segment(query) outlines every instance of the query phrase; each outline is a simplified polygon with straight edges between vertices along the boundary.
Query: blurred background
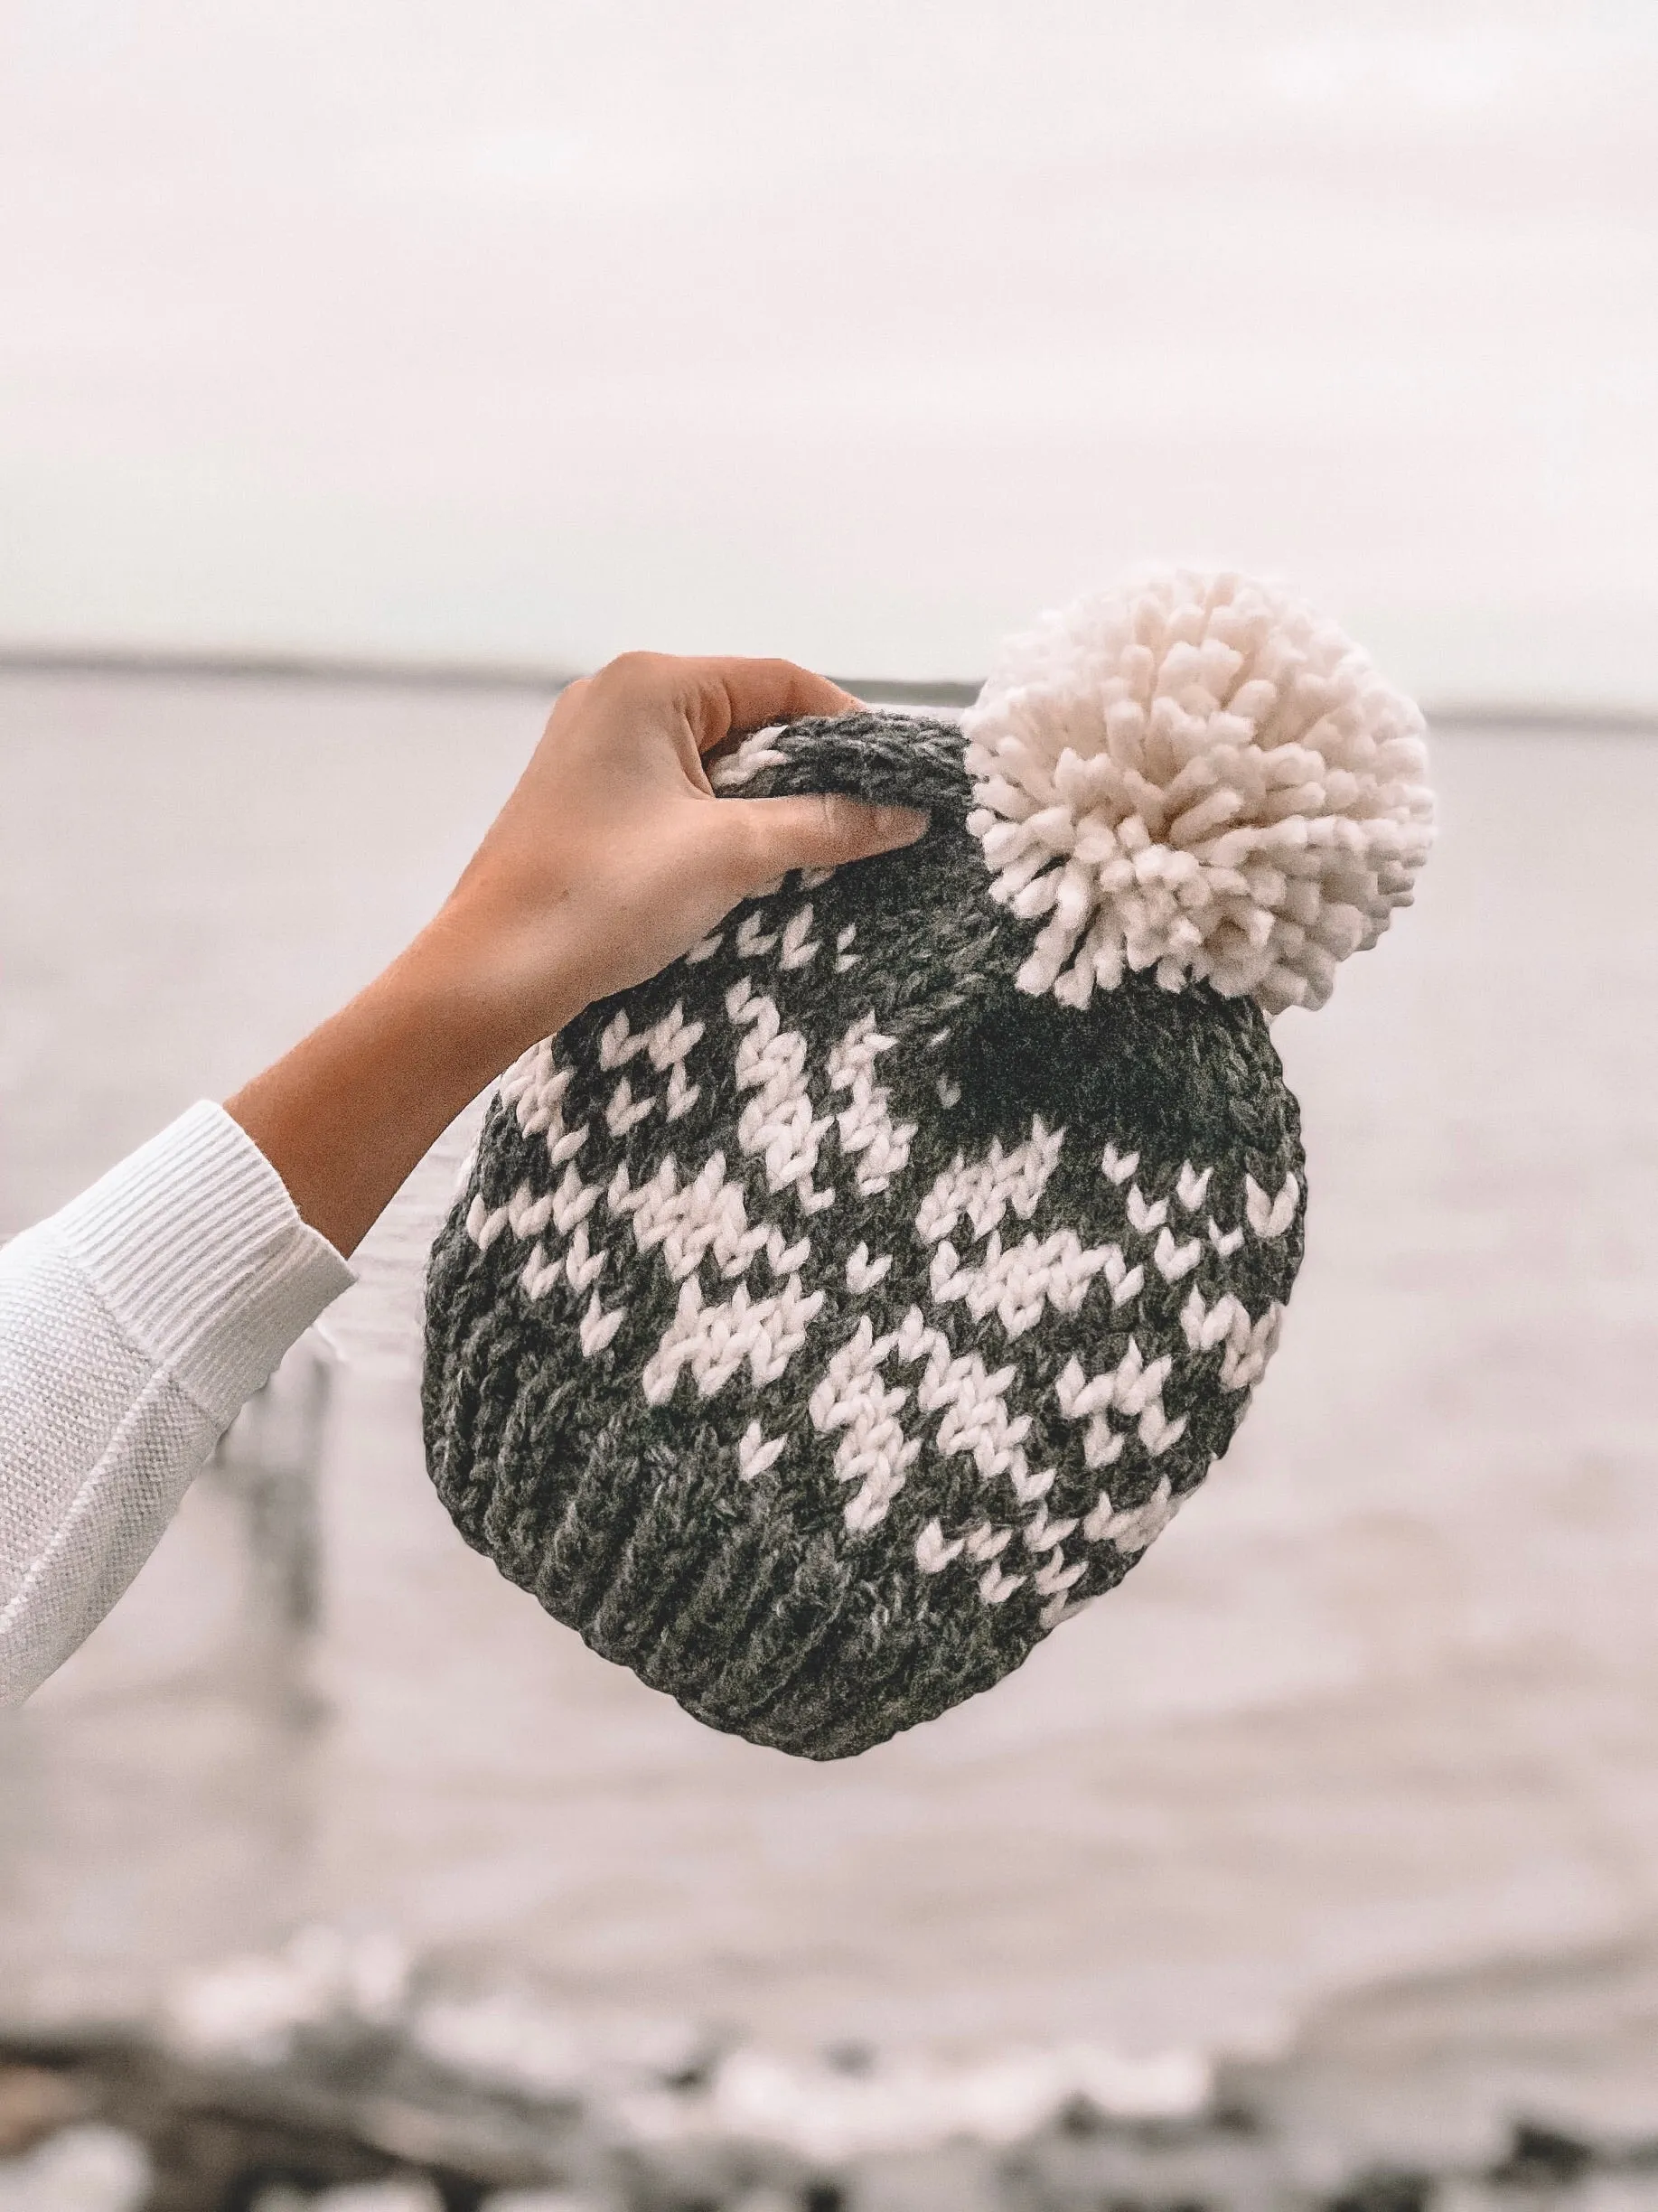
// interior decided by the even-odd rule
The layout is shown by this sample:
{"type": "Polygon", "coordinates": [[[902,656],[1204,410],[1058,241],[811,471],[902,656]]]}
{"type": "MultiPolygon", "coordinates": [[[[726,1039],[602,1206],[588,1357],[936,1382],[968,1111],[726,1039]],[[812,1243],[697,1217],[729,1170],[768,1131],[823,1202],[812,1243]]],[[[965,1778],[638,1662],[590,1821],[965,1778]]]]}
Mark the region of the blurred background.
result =
{"type": "MultiPolygon", "coordinates": [[[[960,698],[1010,626],[1149,558],[1214,560],[1292,577],[1429,708],[1445,826],[1417,910],[1319,1014],[1275,1028],[1308,1129],[1310,1244],[1291,1325],[1236,1451],[1129,1579],[989,1697],[841,1768],[812,1769],[707,1731],[558,1628],[460,1544],[425,1485],[414,1392],[417,1262],[450,1170],[431,1161],[365,1251],[362,1281],[239,1429],[123,1606],[0,1737],[0,2037],[18,2064],[96,2073],[157,2031],[179,2067],[314,2071],[468,1992],[474,2081],[627,2080],[632,2137],[785,2142],[796,2165],[576,2173],[585,2203],[944,2206],[1262,2201],[1416,2173],[1423,2192],[1547,2189],[1657,2204],[1658,1794],[1658,1139],[1650,882],[1658,808],[1658,12],[1647,4],[923,5],[230,5],[6,0],[0,56],[0,1236],[35,1220],[198,1095],[223,1095],[369,976],[441,897],[533,743],[557,680],[631,645],[787,653],[870,689],[960,698]],[[995,2180],[949,2158],[1047,2126],[1072,2148],[995,2180]],[[1244,2174],[1239,2082],[1271,2106],[1288,2166],[1244,2174]],[[706,2051],[742,2048],[774,2069],[746,2105],[706,2051]],[[1119,2165],[1178,2121],[1191,2139],[1166,2170],[1119,2165]],[[1178,2164],[1225,2122],[1219,2166],[1178,2164]],[[844,2178],[878,2151],[909,2179],[844,2178]]],[[[551,2166],[416,2148],[353,2108],[364,2172],[427,2170],[452,2207],[551,2166]]],[[[243,2168],[157,2198],[171,2207],[253,2205],[243,2168]]],[[[36,2204],[51,2130],[19,2123],[13,2185],[36,2204]]],[[[288,2147],[271,2172],[339,2179],[288,2147]]]]}

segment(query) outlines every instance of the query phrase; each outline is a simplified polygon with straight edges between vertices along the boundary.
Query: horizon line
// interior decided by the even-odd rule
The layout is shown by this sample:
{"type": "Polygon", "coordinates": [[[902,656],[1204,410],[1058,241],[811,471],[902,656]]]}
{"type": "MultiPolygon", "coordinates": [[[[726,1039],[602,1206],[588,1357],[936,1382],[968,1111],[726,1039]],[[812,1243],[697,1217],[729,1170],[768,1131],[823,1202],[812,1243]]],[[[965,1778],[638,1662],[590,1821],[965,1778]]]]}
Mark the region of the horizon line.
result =
{"type": "MultiPolygon", "coordinates": [[[[214,651],[120,646],[55,645],[0,642],[0,674],[55,674],[126,677],[144,680],[249,680],[458,690],[505,690],[556,694],[584,671],[548,664],[257,651],[214,651]]],[[[1500,698],[1448,698],[1421,707],[1429,725],[1529,729],[1569,727],[1581,731],[1632,734],[1658,728],[1658,701],[1648,707],[1546,699],[1507,700],[1500,698]]],[[[955,678],[921,679],[832,676],[841,688],[872,703],[966,707],[977,698],[981,683],[955,678]]]]}

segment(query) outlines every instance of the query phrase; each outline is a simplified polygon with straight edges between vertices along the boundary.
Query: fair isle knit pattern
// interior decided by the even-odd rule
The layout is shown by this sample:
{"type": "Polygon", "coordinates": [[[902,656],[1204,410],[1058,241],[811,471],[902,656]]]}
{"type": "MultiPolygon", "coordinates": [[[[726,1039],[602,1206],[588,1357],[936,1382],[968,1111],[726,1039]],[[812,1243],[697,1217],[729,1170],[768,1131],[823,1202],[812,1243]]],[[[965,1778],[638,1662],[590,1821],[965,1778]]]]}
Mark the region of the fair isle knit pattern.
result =
{"type": "Polygon", "coordinates": [[[504,1078],[429,1272],[425,1428],[433,1479],[465,1539],[588,1642],[715,1727],[813,1759],[853,1755],[991,1686],[1067,1617],[1122,1579],[1224,1451],[1273,1350],[1301,1255],[1306,1182],[1297,1115],[1257,998],[1130,970],[1080,1004],[1028,984],[1034,923],[991,893],[961,733],[949,725],[870,715],[798,724],[748,743],[727,774],[749,793],[833,790],[929,808],[933,826],[917,847],[827,876],[794,876],[747,904],[656,979],[592,1008],[504,1078]]]}

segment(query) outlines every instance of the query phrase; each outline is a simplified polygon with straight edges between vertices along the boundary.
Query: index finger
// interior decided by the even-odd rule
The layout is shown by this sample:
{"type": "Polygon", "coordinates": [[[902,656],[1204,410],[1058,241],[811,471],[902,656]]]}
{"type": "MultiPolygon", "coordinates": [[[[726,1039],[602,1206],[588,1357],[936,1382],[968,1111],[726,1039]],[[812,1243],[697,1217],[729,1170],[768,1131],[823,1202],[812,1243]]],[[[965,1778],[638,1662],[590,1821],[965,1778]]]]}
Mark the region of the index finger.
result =
{"type": "Polygon", "coordinates": [[[688,680],[686,706],[699,753],[707,754],[728,736],[810,716],[837,716],[860,710],[862,703],[829,680],[783,659],[721,657],[688,660],[684,665],[688,680]]]}

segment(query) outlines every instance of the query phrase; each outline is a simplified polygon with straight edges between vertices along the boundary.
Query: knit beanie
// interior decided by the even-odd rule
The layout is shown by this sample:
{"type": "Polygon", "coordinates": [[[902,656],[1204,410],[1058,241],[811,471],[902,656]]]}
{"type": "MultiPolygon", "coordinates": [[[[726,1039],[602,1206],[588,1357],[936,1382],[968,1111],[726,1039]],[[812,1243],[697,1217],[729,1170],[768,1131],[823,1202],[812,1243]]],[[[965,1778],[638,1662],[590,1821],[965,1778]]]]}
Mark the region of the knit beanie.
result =
{"type": "Polygon", "coordinates": [[[1179,572],[1071,606],[1008,644],[962,724],[875,711],[800,722],[746,738],[714,777],[751,795],[835,792],[928,810],[932,828],[915,846],[831,872],[796,873],[749,900],[656,979],[594,1005],[502,1079],[428,1270],[424,1419],[430,1474],[464,1537],[590,1645],[717,1729],[816,1760],[853,1755],[993,1685],[1056,1627],[1121,1579],[1222,1454],[1274,1350],[1302,1252],[1306,1180],[1297,1109],[1268,1030],[1269,1015],[1325,1001],[1342,957],[1374,942],[1410,893],[1432,834],[1421,717],[1340,632],[1285,595],[1236,576],[1179,572]]]}

